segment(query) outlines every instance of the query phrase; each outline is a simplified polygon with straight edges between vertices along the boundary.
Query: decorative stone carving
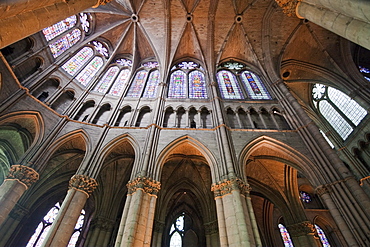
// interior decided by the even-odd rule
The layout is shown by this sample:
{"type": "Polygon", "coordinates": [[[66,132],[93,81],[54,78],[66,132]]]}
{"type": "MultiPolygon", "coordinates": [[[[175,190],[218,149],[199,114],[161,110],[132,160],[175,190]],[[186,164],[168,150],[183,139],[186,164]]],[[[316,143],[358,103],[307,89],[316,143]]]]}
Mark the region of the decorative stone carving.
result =
{"type": "Polygon", "coordinates": [[[95,8],[96,8],[100,6],[100,5],[104,5],[112,1],[110,0],[98,0],[95,6],[92,7],[95,8]]]}
{"type": "Polygon", "coordinates": [[[85,175],[76,174],[70,179],[69,184],[69,189],[75,189],[85,193],[86,193],[88,197],[96,188],[98,184],[95,179],[89,177],[85,175]]]}
{"type": "Polygon", "coordinates": [[[113,229],[115,221],[104,217],[98,216],[97,218],[93,219],[91,224],[93,228],[95,228],[99,229],[103,231],[111,231],[113,229]]]}
{"type": "Polygon", "coordinates": [[[331,188],[330,187],[325,185],[322,185],[316,188],[316,194],[320,196],[322,196],[324,194],[329,193],[331,192],[331,188]]]}
{"type": "Polygon", "coordinates": [[[282,8],[284,13],[288,16],[291,17],[296,16],[296,9],[298,2],[298,0],[275,0],[278,5],[282,8]]]}
{"type": "Polygon", "coordinates": [[[233,178],[235,179],[226,180],[226,179],[217,183],[214,183],[211,188],[211,191],[215,192],[214,193],[215,197],[223,196],[227,194],[229,194],[234,190],[239,190],[241,194],[245,196],[250,193],[251,189],[250,185],[245,183],[240,179],[238,178],[233,178]]]}
{"type": "Polygon", "coordinates": [[[154,221],[154,226],[153,230],[156,232],[160,233],[164,231],[165,225],[165,223],[157,220],[154,221]]]}
{"type": "Polygon", "coordinates": [[[24,207],[19,204],[16,204],[10,213],[10,217],[11,217],[16,220],[20,221],[21,220],[27,215],[29,214],[29,210],[28,209],[24,207]]]}
{"type": "Polygon", "coordinates": [[[214,222],[205,223],[204,225],[205,229],[205,233],[206,235],[210,235],[218,233],[218,222],[216,221],[212,221],[214,222]]]}
{"type": "Polygon", "coordinates": [[[25,184],[27,187],[28,188],[29,187],[39,179],[39,174],[33,169],[27,166],[19,165],[12,165],[8,175],[7,175],[6,179],[17,179],[21,182],[25,184]]]}
{"type": "Polygon", "coordinates": [[[293,236],[301,236],[310,234],[314,235],[316,233],[314,225],[309,221],[305,221],[303,222],[287,226],[287,230],[288,230],[290,235],[293,236]]]}
{"type": "Polygon", "coordinates": [[[127,186],[129,191],[128,192],[130,195],[134,193],[139,189],[143,190],[146,193],[150,195],[157,195],[160,189],[160,182],[159,182],[147,177],[141,177],[141,176],[133,180],[128,182],[127,186]]]}

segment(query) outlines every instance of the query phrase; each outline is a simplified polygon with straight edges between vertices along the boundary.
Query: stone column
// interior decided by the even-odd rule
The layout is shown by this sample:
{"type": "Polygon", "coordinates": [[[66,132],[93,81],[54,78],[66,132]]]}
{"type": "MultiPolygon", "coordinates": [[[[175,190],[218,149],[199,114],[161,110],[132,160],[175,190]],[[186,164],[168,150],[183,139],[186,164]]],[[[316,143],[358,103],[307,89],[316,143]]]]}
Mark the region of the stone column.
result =
{"type": "Polygon", "coordinates": [[[244,195],[246,202],[247,206],[247,210],[248,210],[252,228],[257,247],[261,247],[262,246],[262,242],[260,236],[258,228],[257,220],[256,220],[254,211],[250,194],[250,192],[252,189],[249,184],[244,184],[242,188],[242,194],[244,195]]]}
{"type": "Polygon", "coordinates": [[[161,247],[162,238],[164,229],[165,228],[165,224],[166,223],[155,220],[154,224],[153,235],[153,241],[151,245],[154,247],[161,247]]]}
{"type": "Polygon", "coordinates": [[[282,130],[282,127],[280,127],[276,120],[275,115],[273,111],[270,111],[269,113],[275,125],[278,130],[282,130]]]}
{"type": "Polygon", "coordinates": [[[221,246],[228,246],[232,247],[243,246],[256,246],[255,238],[251,224],[246,202],[242,196],[242,192],[244,189],[245,185],[242,180],[236,178],[228,180],[224,180],[217,183],[213,184],[211,189],[215,195],[217,213],[220,230],[220,238],[221,246]],[[223,237],[225,233],[227,237],[223,237]]]}
{"type": "Polygon", "coordinates": [[[303,19],[307,19],[312,22],[349,40],[355,43],[368,49],[370,49],[370,23],[348,16],[344,13],[336,12],[321,6],[317,6],[304,2],[299,2],[297,8],[297,16],[303,19]]]}
{"type": "Polygon", "coordinates": [[[1,232],[3,233],[0,239],[0,246],[6,246],[7,242],[11,236],[17,228],[21,220],[25,219],[24,218],[29,216],[29,210],[26,208],[17,203],[13,208],[9,215],[3,223],[1,224],[0,231],[1,232]]]}
{"type": "Polygon", "coordinates": [[[206,237],[206,245],[207,247],[216,246],[220,246],[219,240],[219,236],[218,225],[217,221],[212,221],[214,222],[205,223],[204,225],[206,237]]]}
{"type": "Polygon", "coordinates": [[[267,126],[265,121],[262,115],[262,111],[258,111],[258,114],[261,121],[265,129],[267,129],[267,126]]]}
{"type": "Polygon", "coordinates": [[[21,165],[12,165],[10,171],[3,183],[0,187],[0,225],[2,224],[25,191],[35,182],[39,179],[39,174],[33,169],[29,167],[21,165]]]}
{"type": "Polygon", "coordinates": [[[83,11],[91,7],[95,7],[108,2],[111,0],[55,0],[49,1],[27,0],[19,0],[17,1],[6,1],[6,4],[0,4],[0,48],[3,48],[11,44],[37,32],[62,20],[70,16],[83,11]]]}
{"type": "Polygon", "coordinates": [[[110,238],[111,235],[113,230],[114,224],[114,220],[108,219],[104,217],[98,216],[97,218],[93,220],[91,224],[88,238],[86,243],[84,244],[87,246],[108,246],[110,238]]]}
{"type": "Polygon", "coordinates": [[[154,219],[155,205],[158,193],[160,189],[160,183],[147,177],[139,177],[126,184],[129,190],[128,195],[128,199],[125,205],[122,219],[119,228],[119,233],[116,240],[115,245],[117,247],[142,246],[151,246],[151,239],[154,219]]]}
{"type": "Polygon", "coordinates": [[[321,244],[318,238],[315,239],[315,228],[313,224],[312,223],[308,221],[304,221],[304,222],[297,223],[292,225],[287,225],[286,227],[291,237],[294,244],[294,245],[302,247],[312,247],[314,246],[321,247],[321,244]]]}
{"type": "Polygon", "coordinates": [[[64,247],[68,245],[70,238],[74,231],[75,226],[82,210],[90,194],[94,191],[97,186],[96,180],[85,175],[74,175],[70,180],[69,185],[69,189],[65,198],[61,206],[60,210],[49,231],[42,245],[44,247],[52,246],[55,247],[64,247]]]}
{"type": "Polygon", "coordinates": [[[251,111],[246,111],[247,116],[252,128],[255,129],[256,129],[256,127],[251,117],[250,112],[251,111]]]}

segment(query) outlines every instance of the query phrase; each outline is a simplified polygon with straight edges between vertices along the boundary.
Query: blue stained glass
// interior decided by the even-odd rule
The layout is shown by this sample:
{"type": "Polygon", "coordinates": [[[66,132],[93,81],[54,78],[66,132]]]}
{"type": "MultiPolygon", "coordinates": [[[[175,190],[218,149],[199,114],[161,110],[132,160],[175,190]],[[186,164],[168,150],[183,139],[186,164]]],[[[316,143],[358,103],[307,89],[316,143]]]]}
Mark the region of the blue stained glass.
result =
{"type": "Polygon", "coordinates": [[[142,67],[145,67],[150,69],[155,68],[157,68],[159,66],[158,62],[154,62],[150,61],[152,62],[147,62],[142,64],[142,67]]]}
{"type": "Polygon", "coordinates": [[[119,68],[116,66],[110,68],[109,69],[99,81],[94,90],[99,92],[101,93],[105,93],[111,84],[118,73],[119,72],[119,68]]]}
{"type": "Polygon", "coordinates": [[[363,66],[359,66],[359,69],[361,73],[368,73],[369,74],[370,73],[370,69],[367,68],[363,66]]]}
{"type": "Polygon", "coordinates": [[[282,240],[283,238],[284,246],[287,247],[294,247],[289,234],[287,230],[284,225],[280,224],[278,226],[281,234],[282,240]]]}
{"type": "Polygon", "coordinates": [[[92,57],[94,53],[92,48],[88,47],[85,47],[82,49],[75,55],[65,63],[62,67],[68,74],[72,75],[72,76],[76,74],[76,72],[80,70],[87,61],[92,57]]]}
{"type": "Polygon", "coordinates": [[[312,201],[310,200],[312,200],[310,195],[309,194],[309,193],[302,191],[300,191],[300,198],[303,202],[308,203],[312,201]]]}
{"type": "Polygon", "coordinates": [[[65,35],[49,45],[49,46],[54,58],[55,58],[62,54],[63,53],[79,41],[81,37],[81,32],[79,29],[75,29],[69,32],[65,35]]]}
{"type": "Polygon", "coordinates": [[[171,74],[169,89],[168,96],[170,98],[186,98],[186,85],[185,81],[186,75],[183,71],[179,70],[175,71],[171,74]]]}
{"type": "Polygon", "coordinates": [[[139,70],[141,71],[138,71],[134,79],[126,96],[127,97],[140,97],[145,83],[148,72],[144,70],[139,70]]]}
{"type": "Polygon", "coordinates": [[[223,70],[222,70],[217,73],[217,79],[222,98],[227,99],[243,99],[243,96],[241,90],[237,81],[234,75],[234,74],[229,71],[223,70]]]}
{"type": "Polygon", "coordinates": [[[323,247],[330,247],[329,241],[328,240],[324,232],[319,226],[315,224],[315,227],[319,236],[321,242],[323,247]]]}
{"type": "Polygon", "coordinates": [[[88,84],[98,71],[103,65],[103,59],[100,57],[96,57],[77,75],[76,79],[84,86],[85,86],[88,84]]]}
{"type": "Polygon", "coordinates": [[[271,97],[262,83],[258,77],[252,73],[248,71],[243,71],[241,75],[241,78],[247,90],[248,94],[251,99],[271,99],[271,97]]]}
{"type": "Polygon", "coordinates": [[[205,80],[204,74],[201,72],[196,70],[189,73],[189,98],[207,98],[207,94],[205,80]]]}
{"type": "Polygon", "coordinates": [[[158,85],[160,76],[160,74],[158,70],[156,70],[150,73],[148,81],[146,87],[143,97],[148,98],[153,98],[156,96],[157,92],[158,85]]]}
{"type": "Polygon", "coordinates": [[[130,70],[128,69],[123,69],[120,73],[110,91],[109,94],[116,96],[120,95],[123,91],[126,84],[129,78],[130,72],[130,70]]]}
{"type": "Polygon", "coordinates": [[[73,15],[73,16],[67,18],[53,25],[42,30],[43,33],[47,41],[49,41],[66,31],[70,29],[76,25],[77,21],[77,17],[73,15]]]}

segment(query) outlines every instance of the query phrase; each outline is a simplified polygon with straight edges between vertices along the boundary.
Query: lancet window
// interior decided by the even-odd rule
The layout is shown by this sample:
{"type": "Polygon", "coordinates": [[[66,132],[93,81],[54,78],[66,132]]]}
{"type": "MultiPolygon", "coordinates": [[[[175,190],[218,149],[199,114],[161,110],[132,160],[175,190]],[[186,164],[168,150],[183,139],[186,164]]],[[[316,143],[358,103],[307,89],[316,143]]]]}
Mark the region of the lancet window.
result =
{"type": "Polygon", "coordinates": [[[313,103],[320,113],[328,122],[342,138],[344,140],[348,137],[357,125],[359,125],[363,118],[367,115],[367,111],[356,102],[347,95],[340,91],[334,88],[326,86],[322,84],[314,84],[312,91],[313,103]]]}
{"type": "Polygon", "coordinates": [[[246,66],[244,64],[237,62],[231,61],[220,64],[217,74],[217,79],[220,91],[222,98],[227,99],[241,99],[264,100],[268,100],[273,99],[269,93],[261,80],[257,75],[252,72],[247,70],[246,66]]]}
{"type": "Polygon", "coordinates": [[[124,58],[119,58],[114,62],[112,66],[108,68],[104,74],[97,83],[94,88],[94,92],[95,91],[102,93],[108,93],[112,95],[117,96],[121,95],[124,89],[127,84],[130,74],[132,66],[132,60],[124,58]]]}
{"type": "Polygon", "coordinates": [[[54,58],[58,57],[62,54],[67,50],[80,41],[83,36],[90,33],[91,22],[92,16],[88,13],[81,13],[78,15],[74,15],[67,18],[57,23],[42,30],[45,38],[48,43],[51,52],[54,58]]]}
{"type": "Polygon", "coordinates": [[[158,68],[159,64],[156,62],[146,62],[141,64],[140,68],[137,71],[133,79],[129,89],[125,97],[134,98],[144,97],[147,98],[153,98],[157,95],[157,90],[160,78],[160,74],[158,68]]]}
{"type": "MultiPolygon", "coordinates": [[[[59,202],[57,202],[49,211],[44,217],[37,227],[34,233],[31,237],[26,247],[37,247],[41,246],[44,241],[47,234],[50,229],[52,224],[56,218],[59,212],[60,208],[61,207],[59,202]]],[[[71,237],[68,247],[72,247],[77,245],[76,244],[81,233],[83,224],[84,222],[85,212],[86,211],[82,210],[74,229],[74,232],[71,237]]]]}
{"type": "Polygon", "coordinates": [[[286,228],[283,224],[278,224],[278,228],[279,228],[282,239],[285,247],[294,247],[294,246],[290,237],[289,233],[286,228]]]}
{"type": "Polygon", "coordinates": [[[76,54],[65,63],[62,67],[67,73],[75,78],[81,85],[86,86],[90,83],[97,73],[103,66],[106,59],[109,55],[107,46],[103,43],[99,41],[93,41],[90,45],[83,48],[76,54]]]}
{"type": "Polygon", "coordinates": [[[315,227],[321,242],[323,247],[330,247],[329,241],[328,240],[324,232],[319,226],[315,224],[315,227]]]}
{"type": "Polygon", "coordinates": [[[206,82],[204,73],[204,69],[198,64],[194,62],[190,61],[184,61],[179,63],[172,68],[171,73],[169,85],[168,98],[183,98],[202,99],[207,98],[206,82]]]}
{"type": "Polygon", "coordinates": [[[183,238],[184,234],[184,226],[185,222],[184,218],[185,218],[184,214],[179,215],[173,223],[170,230],[170,247],[182,247],[183,238]]]}

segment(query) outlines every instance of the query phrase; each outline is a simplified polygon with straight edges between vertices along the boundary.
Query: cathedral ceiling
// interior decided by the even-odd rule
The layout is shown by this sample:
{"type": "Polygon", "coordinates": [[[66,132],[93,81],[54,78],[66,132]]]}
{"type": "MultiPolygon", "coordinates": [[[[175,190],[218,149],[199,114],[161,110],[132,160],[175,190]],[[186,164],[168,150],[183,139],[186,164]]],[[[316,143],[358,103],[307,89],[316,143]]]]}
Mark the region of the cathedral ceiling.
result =
{"type": "Polygon", "coordinates": [[[303,102],[310,102],[310,83],[317,81],[326,81],[321,75],[320,68],[330,68],[330,73],[341,75],[343,72],[337,64],[342,60],[338,52],[340,38],[334,34],[309,22],[285,15],[281,9],[274,0],[157,0],[116,0],[108,4],[88,11],[95,13],[95,32],[89,36],[89,40],[98,39],[106,42],[110,47],[111,59],[127,56],[133,59],[134,67],[145,60],[155,60],[160,63],[164,81],[168,72],[174,63],[180,60],[189,59],[197,60],[207,70],[212,74],[216,64],[229,59],[244,61],[252,70],[256,69],[272,81],[278,80],[285,71],[292,72],[287,80],[288,85],[303,102]],[[296,65],[296,61],[304,63],[317,69],[318,74],[296,65]]]}

